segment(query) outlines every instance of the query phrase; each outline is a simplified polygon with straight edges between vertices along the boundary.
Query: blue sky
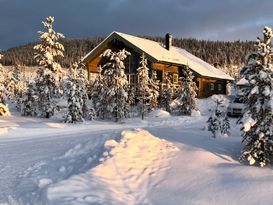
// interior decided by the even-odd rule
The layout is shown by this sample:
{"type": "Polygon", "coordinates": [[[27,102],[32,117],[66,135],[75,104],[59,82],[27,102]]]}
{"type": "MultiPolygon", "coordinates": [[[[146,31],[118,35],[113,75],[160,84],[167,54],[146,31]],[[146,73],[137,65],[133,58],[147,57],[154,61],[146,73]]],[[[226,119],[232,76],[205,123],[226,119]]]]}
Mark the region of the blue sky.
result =
{"type": "Polygon", "coordinates": [[[41,23],[47,16],[51,15],[55,17],[55,30],[62,33],[69,38],[89,37],[99,35],[107,35],[114,30],[131,34],[164,36],[168,32],[172,33],[174,37],[178,37],[217,40],[254,40],[259,35],[261,35],[262,29],[265,25],[273,26],[273,1],[269,0],[230,0],[226,1],[218,0],[0,0],[0,49],[5,49],[34,41],[38,39],[37,31],[43,29],[41,23]]]}

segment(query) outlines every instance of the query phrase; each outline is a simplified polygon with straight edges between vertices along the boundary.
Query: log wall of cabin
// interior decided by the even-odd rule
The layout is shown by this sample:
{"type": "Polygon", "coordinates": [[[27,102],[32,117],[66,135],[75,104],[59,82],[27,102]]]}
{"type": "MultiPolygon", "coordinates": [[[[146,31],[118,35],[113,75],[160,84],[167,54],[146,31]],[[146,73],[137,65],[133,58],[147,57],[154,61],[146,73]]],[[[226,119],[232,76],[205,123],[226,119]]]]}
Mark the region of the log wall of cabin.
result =
{"type": "MultiPolygon", "coordinates": [[[[224,80],[219,80],[206,78],[198,77],[194,79],[198,88],[197,95],[198,98],[205,98],[210,96],[214,94],[226,94],[226,90],[227,82],[224,80]]],[[[165,78],[165,72],[169,72],[172,77],[174,73],[175,74],[180,75],[179,73],[179,69],[181,69],[177,66],[170,66],[165,64],[159,63],[151,63],[151,68],[158,73],[158,79],[162,84],[163,87],[166,81],[165,78]]],[[[98,73],[98,66],[101,60],[100,55],[99,55],[94,58],[94,59],[87,63],[88,70],[89,75],[91,74],[89,73],[98,73]]],[[[135,83],[136,79],[135,80],[135,75],[131,73],[129,77],[131,83],[135,83]]],[[[174,83],[175,87],[180,85],[178,83],[174,83]]],[[[90,75],[89,77],[91,80],[90,75]]],[[[173,83],[173,78],[172,81],[173,83]]]]}
{"type": "MultiPolygon", "coordinates": [[[[114,46],[119,49],[124,48],[133,54],[126,59],[125,65],[130,67],[128,71],[128,67],[126,71],[128,75],[129,82],[133,84],[136,82],[136,69],[139,64],[139,54],[127,47],[115,41],[113,44],[115,45],[108,45],[104,48],[102,50],[99,54],[89,61],[86,65],[88,69],[88,79],[92,79],[91,73],[98,73],[98,67],[101,62],[100,54],[104,52],[105,50],[114,46]]],[[[208,78],[201,77],[197,77],[194,79],[196,83],[198,88],[197,95],[198,98],[203,98],[208,97],[214,94],[226,94],[226,90],[227,82],[226,80],[219,80],[208,78]]],[[[148,60],[148,67],[157,72],[158,76],[158,80],[159,80],[161,84],[161,88],[166,83],[165,77],[165,73],[170,72],[172,84],[173,83],[174,75],[178,79],[182,74],[181,69],[183,69],[183,66],[168,65],[163,63],[154,63],[148,60]]],[[[179,87],[179,83],[175,81],[174,85],[175,89],[179,87]]],[[[151,75],[151,70],[150,73],[151,75]]]]}
{"type": "Polygon", "coordinates": [[[161,72],[161,75],[157,75],[162,77],[160,78],[162,79],[158,78],[159,82],[166,83],[165,74],[167,72],[169,72],[171,79],[172,83],[177,84],[178,84],[178,82],[174,82],[173,80],[174,76],[174,74],[179,75],[179,67],[177,66],[170,65],[159,63],[152,63],[152,69],[158,73],[161,72]]]}
{"type": "Polygon", "coordinates": [[[99,55],[97,56],[92,60],[88,63],[88,71],[91,73],[96,73],[100,72],[98,70],[98,66],[101,59],[99,55]]]}

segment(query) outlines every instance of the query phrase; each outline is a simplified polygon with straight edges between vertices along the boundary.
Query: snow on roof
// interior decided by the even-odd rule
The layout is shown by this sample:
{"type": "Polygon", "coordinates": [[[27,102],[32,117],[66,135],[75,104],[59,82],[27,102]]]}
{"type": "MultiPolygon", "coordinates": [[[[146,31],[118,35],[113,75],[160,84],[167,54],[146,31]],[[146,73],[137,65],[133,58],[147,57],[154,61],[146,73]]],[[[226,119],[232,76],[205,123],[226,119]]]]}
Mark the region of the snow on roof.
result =
{"type": "Polygon", "coordinates": [[[187,63],[188,66],[193,70],[203,76],[213,77],[217,78],[221,78],[229,80],[234,80],[234,79],[221,70],[216,68],[199,58],[190,53],[183,49],[175,47],[181,55],[186,57],[186,58],[190,60],[187,63]]]}
{"type": "MultiPolygon", "coordinates": [[[[161,43],[146,39],[127,34],[119,32],[112,32],[106,39],[110,38],[111,36],[116,35],[123,40],[127,42],[141,50],[156,60],[160,62],[164,62],[172,64],[187,65],[194,71],[202,76],[217,78],[221,79],[234,80],[234,79],[222,71],[216,68],[190,53],[183,49],[172,46],[169,51],[161,45],[161,43]]],[[[87,59],[92,52],[98,48],[98,46],[83,58],[87,59]]],[[[101,44],[107,41],[105,39],[101,44]]]]}

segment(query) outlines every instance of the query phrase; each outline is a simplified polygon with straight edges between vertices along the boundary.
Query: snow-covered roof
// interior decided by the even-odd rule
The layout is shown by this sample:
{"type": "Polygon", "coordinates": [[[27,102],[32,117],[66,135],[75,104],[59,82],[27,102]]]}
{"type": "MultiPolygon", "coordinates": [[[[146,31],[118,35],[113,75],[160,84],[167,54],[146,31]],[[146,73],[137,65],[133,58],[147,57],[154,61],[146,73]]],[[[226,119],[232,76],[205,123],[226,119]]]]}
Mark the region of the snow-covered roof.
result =
{"type": "Polygon", "coordinates": [[[206,62],[195,56],[183,49],[173,46],[168,50],[161,45],[161,43],[127,34],[119,32],[112,32],[102,43],[95,48],[83,58],[84,61],[90,59],[90,57],[95,55],[91,55],[97,53],[104,44],[111,40],[116,38],[122,41],[135,49],[145,53],[156,61],[159,62],[163,62],[173,64],[183,65],[187,65],[194,71],[202,76],[216,78],[221,79],[234,80],[234,79],[222,71],[214,67],[206,62]]]}

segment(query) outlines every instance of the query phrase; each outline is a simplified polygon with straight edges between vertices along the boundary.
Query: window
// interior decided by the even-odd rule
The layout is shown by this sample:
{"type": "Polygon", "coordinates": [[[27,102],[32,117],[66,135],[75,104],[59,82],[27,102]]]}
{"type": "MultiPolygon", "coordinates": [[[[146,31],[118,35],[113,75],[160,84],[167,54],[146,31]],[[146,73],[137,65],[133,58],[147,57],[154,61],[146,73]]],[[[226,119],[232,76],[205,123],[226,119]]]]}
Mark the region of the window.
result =
{"type": "Polygon", "coordinates": [[[178,75],[179,74],[175,73],[173,75],[173,83],[178,83],[178,75]]]}
{"type": "Polygon", "coordinates": [[[214,89],[214,83],[211,83],[210,86],[210,90],[213,91],[214,91],[215,87],[214,89]]]}
{"type": "Polygon", "coordinates": [[[238,97],[236,97],[233,102],[236,103],[243,103],[243,99],[238,97]]]}
{"type": "Polygon", "coordinates": [[[222,91],[222,84],[218,84],[218,91],[222,91]]]}

